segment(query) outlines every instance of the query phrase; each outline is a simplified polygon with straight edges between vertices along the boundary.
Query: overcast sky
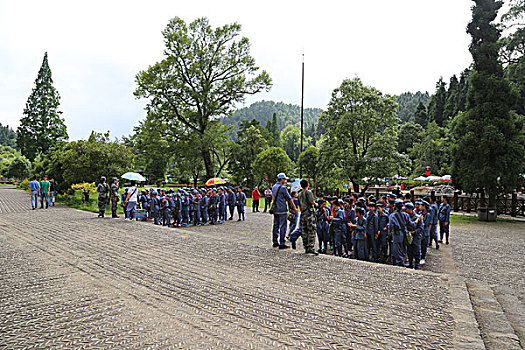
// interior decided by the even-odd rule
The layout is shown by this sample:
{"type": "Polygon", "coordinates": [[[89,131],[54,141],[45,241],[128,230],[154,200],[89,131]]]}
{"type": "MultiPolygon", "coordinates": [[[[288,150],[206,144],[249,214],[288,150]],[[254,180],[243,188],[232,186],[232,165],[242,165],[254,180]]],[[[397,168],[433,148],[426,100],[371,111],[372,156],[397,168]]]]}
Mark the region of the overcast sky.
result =
{"type": "Polygon", "coordinates": [[[55,86],[61,95],[61,106],[71,139],[86,138],[92,130],[102,131],[110,130],[113,136],[128,135],[143,116],[145,102],[134,98],[135,74],[162,59],[163,45],[161,32],[171,18],[178,16],[189,22],[205,15],[214,27],[237,21],[242,25],[242,33],[250,39],[257,64],[268,72],[273,80],[273,87],[270,92],[248,98],[245,104],[264,99],[300,104],[301,55],[304,49],[306,65],[305,106],[325,108],[332,92],[344,79],[359,76],[365,84],[374,86],[385,93],[398,94],[407,91],[434,91],[436,81],[442,76],[447,80],[453,74],[458,74],[472,62],[468,47],[471,38],[465,32],[473,2],[468,0],[391,0],[291,1],[201,1],[197,0],[181,1],[26,1],[0,0],[0,123],[17,127],[44,55],[47,50],[55,86]]]}

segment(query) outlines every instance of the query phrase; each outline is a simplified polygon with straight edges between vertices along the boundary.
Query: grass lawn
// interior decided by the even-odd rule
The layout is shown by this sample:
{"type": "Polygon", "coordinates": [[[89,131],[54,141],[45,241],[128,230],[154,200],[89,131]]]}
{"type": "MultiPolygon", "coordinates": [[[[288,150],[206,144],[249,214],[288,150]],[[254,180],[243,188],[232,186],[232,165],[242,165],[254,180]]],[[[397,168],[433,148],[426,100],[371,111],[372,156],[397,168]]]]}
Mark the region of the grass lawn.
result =
{"type": "MultiPolygon", "coordinates": [[[[477,214],[476,216],[458,215],[451,214],[450,218],[451,222],[451,223],[472,222],[479,222],[477,214]]],[[[508,218],[504,218],[498,217],[496,222],[509,222],[513,223],[517,221],[508,218]]]]}

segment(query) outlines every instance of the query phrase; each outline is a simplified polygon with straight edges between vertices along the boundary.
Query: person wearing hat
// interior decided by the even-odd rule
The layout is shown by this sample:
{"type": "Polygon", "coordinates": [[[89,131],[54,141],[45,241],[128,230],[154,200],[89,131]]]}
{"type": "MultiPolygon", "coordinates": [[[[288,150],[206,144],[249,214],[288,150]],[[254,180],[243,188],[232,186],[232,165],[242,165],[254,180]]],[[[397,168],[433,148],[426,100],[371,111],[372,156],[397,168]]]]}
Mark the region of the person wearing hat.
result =
{"type": "Polygon", "coordinates": [[[173,200],[173,206],[172,213],[174,221],[173,227],[180,227],[181,225],[181,221],[182,215],[181,217],[182,204],[180,194],[181,193],[177,191],[174,195],[173,200]]]}
{"type": "Polygon", "coordinates": [[[340,257],[343,255],[343,246],[346,246],[346,217],[345,212],[342,208],[345,203],[341,200],[335,200],[333,203],[333,215],[328,218],[332,221],[334,236],[334,249],[331,254],[340,257]]]}
{"type": "Polygon", "coordinates": [[[382,262],[386,262],[388,255],[388,245],[387,241],[388,233],[388,215],[384,211],[384,205],[381,201],[375,206],[377,207],[378,227],[379,232],[376,243],[377,243],[378,259],[382,262]]]}
{"type": "MultiPolygon", "coordinates": [[[[105,213],[107,204],[108,204],[110,191],[109,185],[106,182],[106,177],[102,176],[100,180],[100,182],[97,187],[98,197],[98,206],[99,212],[98,216],[99,218],[103,218],[105,213]]],[[[45,176],[44,179],[46,179],[45,176]]]]}
{"type": "Polygon", "coordinates": [[[421,240],[423,235],[424,225],[424,219],[423,215],[416,215],[414,212],[414,204],[411,202],[406,202],[404,206],[404,210],[409,216],[413,226],[414,231],[407,232],[410,236],[411,234],[412,240],[407,247],[408,262],[409,262],[408,268],[420,269],[421,251],[421,240]]]}
{"type": "Polygon", "coordinates": [[[329,231],[328,233],[329,227],[328,219],[329,215],[329,212],[326,206],[326,201],[323,199],[317,199],[318,208],[316,211],[316,216],[317,220],[316,229],[318,239],[319,247],[318,253],[323,254],[327,253],[328,246],[330,242],[329,231]]]}
{"type": "Polygon", "coordinates": [[[118,178],[114,177],[112,179],[112,183],[110,187],[110,196],[111,204],[112,218],[116,218],[120,217],[117,214],[119,198],[119,183],[118,178]]]}
{"type": "Polygon", "coordinates": [[[227,199],[227,203],[229,210],[230,216],[228,220],[233,220],[234,212],[235,212],[236,196],[234,192],[233,191],[232,187],[228,187],[227,199]]]}
{"type": "Polygon", "coordinates": [[[236,203],[239,217],[237,221],[241,221],[241,216],[243,222],[245,219],[245,208],[247,201],[246,194],[242,191],[242,187],[238,187],[238,192],[236,196],[236,203]]]}
{"type": "Polygon", "coordinates": [[[151,208],[152,215],[154,222],[155,226],[160,224],[160,200],[158,194],[158,193],[155,189],[151,189],[151,204],[152,210],[151,208]]]}
{"type": "Polygon", "coordinates": [[[218,208],[219,224],[224,224],[227,218],[227,214],[226,207],[227,196],[223,187],[219,187],[218,192],[218,204],[219,202],[218,208]]]}
{"type": "Polygon", "coordinates": [[[370,261],[375,262],[377,259],[377,249],[376,240],[379,234],[378,218],[375,212],[376,208],[376,204],[373,202],[368,202],[368,211],[365,217],[366,221],[367,250],[366,260],[369,260],[370,252],[371,249],[371,256],[370,261]]]}
{"type": "Polygon", "coordinates": [[[418,208],[418,213],[423,216],[423,233],[421,241],[421,258],[420,265],[424,265],[426,261],[425,262],[429,242],[430,238],[430,231],[432,216],[429,211],[430,203],[425,200],[419,200],[416,205],[418,208]]]}
{"type": "Polygon", "coordinates": [[[437,227],[438,223],[439,209],[436,197],[431,195],[430,202],[431,205],[429,210],[430,216],[430,236],[429,240],[428,245],[430,248],[432,246],[432,242],[435,241],[436,245],[436,249],[439,249],[439,243],[442,243],[442,241],[438,241],[437,227]]]}
{"type": "Polygon", "coordinates": [[[184,191],[182,193],[181,206],[182,204],[182,226],[184,227],[188,227],[190,222],[190,217],[189,212],[190,202],[188,192],[184,191]]]}
{"type": "Polygon", "coordinates": [[[389,232],[392,237],[392,249],[391,247],[392,263],[395,266],[400,266],[404,267],[404,258],[406,254],[404,243],[405,235],[407,235],[409,231],[414,231],[412,223],[407,213],[403,212],[404,201],[401,199],[396,199],[394,205],[395,211],[389,215],[389,232]]]}
{"type": "Polygon", "coordinates": [[[354,230],[354,255],[357,259],[363,261],[368,259],[367,254],[368,250],[367,243],[366,224],[366,220],[364,217],[365,213],[363,207],[358,207],[355,209],[356,219],[356,224],[349,224],[354,230]]]}
{"type": "Polygon", "coordinates": [[[353,206],[353,198],[344,198],[344,206],[346,221],[346,243],[345,247],[346,249],[344,257],[350,258],[351,254],[353,250],[354,242],[354,230],[350,224],[355,224],[356,221],[355,210],[353,206]]]}
{"type": "Polygon", "coordinates": [[[273,247],[279,247],[279,249],[287,249],[290,247],[285,244],[285,238],[287,231],[287,227],[288,203],[293,209],[296,214],[297,210],[285,185],[288,179],[284,173],[279,173],[277,176],[277,181],[272,188],[272,192],[273,202],[271,210],[274,216],[273,221],[273,228],[272,233],[273,247]]]}
{"type": "MultiPolygon", "coordinates": [[[[315,255],[319,255],[315,250],[315,238],[316,234],[315,213],[315,208],[317,205],[315,198],[312,192],[309,188],[310,184],[305,178],[300,181],[301,189],[297,202],[292,202],[296,208],[298,206],[294,203],[297,203],[301,210],[300,220],[301,222],[301,230],[304,249],[306,254],[315,255]]],[[[296,218],[298,213],[293,213],[296,218]]]]}

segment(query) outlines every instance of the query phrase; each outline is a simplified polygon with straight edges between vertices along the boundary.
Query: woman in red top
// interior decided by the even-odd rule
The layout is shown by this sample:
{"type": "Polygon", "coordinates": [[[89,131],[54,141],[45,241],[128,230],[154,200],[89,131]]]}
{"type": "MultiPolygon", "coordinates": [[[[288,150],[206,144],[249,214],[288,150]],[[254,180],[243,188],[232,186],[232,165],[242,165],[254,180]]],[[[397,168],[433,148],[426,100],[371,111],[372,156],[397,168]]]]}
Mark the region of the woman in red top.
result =
{"type": "Polygon", "coordinates": [[[260,193],[257,186],[255,188],[252,193],[252,212],[259,212],[259,207],[260,193]]]}

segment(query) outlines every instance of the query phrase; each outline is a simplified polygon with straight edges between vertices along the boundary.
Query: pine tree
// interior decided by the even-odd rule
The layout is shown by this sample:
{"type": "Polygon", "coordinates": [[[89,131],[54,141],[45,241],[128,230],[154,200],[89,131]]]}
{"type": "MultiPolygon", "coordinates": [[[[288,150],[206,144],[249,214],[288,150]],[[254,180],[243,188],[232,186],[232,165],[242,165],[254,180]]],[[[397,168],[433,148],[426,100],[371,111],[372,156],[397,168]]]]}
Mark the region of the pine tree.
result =
{"type": "Polygon", "coordinates": [[[21,119],[17,132],[17,144],[23,155],[32,160],[40,153],[44,153],[59,141],[69,139],[64,121],[60,116],[63,112],[59,111],[60,97],[58,91],[54,88],[51,71],[49,67],[47,52],[46,52],[33,89],[27,101],[24,111],[24,115],[21,119]]]}
{"type": "Polygon", "coordinates": [[[444,124],[450,119],[448,118],[453,118],[458,113],[459,83],[458,79],[457,79],[456,75],[453,75],[450,80],[450,81],[447,93],[447,100],[444,109],[444,124]]]}
{"type": "MultiPolygon", "coordinates": [[[[272,137],[272,139],[270,143],[270,147],[281,147],[281,135],[279,126],[276,113],[273,113],[273,116],[271,124],[271,129],[267,129],[272,137]]],[[[270,124],[270,122],[267,123],[270,124]]]]}
{"type": "Polygon", "coordinates": [[[414,114],[414,122],[420,125],[424,128],[426,128],[428,123],[427,116],[427,110],[425,106],[422,102],[419,102],[419,103],[414,114]]]}
{"type": "Polygon", "coordinates": [[[432,97],[428,108],[429,120],[434,121],[440,126],[444,125],[443,124],[444,118],[444,111],[447,98],[446,84],[441,76],[436,85],[436,93],[432,97]]]}
{"type": "Polygon", "coordinates": [[[481,191],[489,195],[489,206],[493,207],[498,193],[507,193],[516,188],[520,180],[520,174],[525,168],[525,139],[523,124],[511,110],[517,99],[517,93],[512,89],[508,80],[504,78],[503,70],[498,58],[500,30],[493,22],[503,2],[492,0],[474,0],[476,4],[473,8],[473,17],[467,28],[467,32],[472,36],[470,51],[474,60],[474,72],[470,78],[467,99],[467,111],[456,118],[454,133],[456,141],[452,149],[453,171],[454,182],[470,194],[481,191]]]}

